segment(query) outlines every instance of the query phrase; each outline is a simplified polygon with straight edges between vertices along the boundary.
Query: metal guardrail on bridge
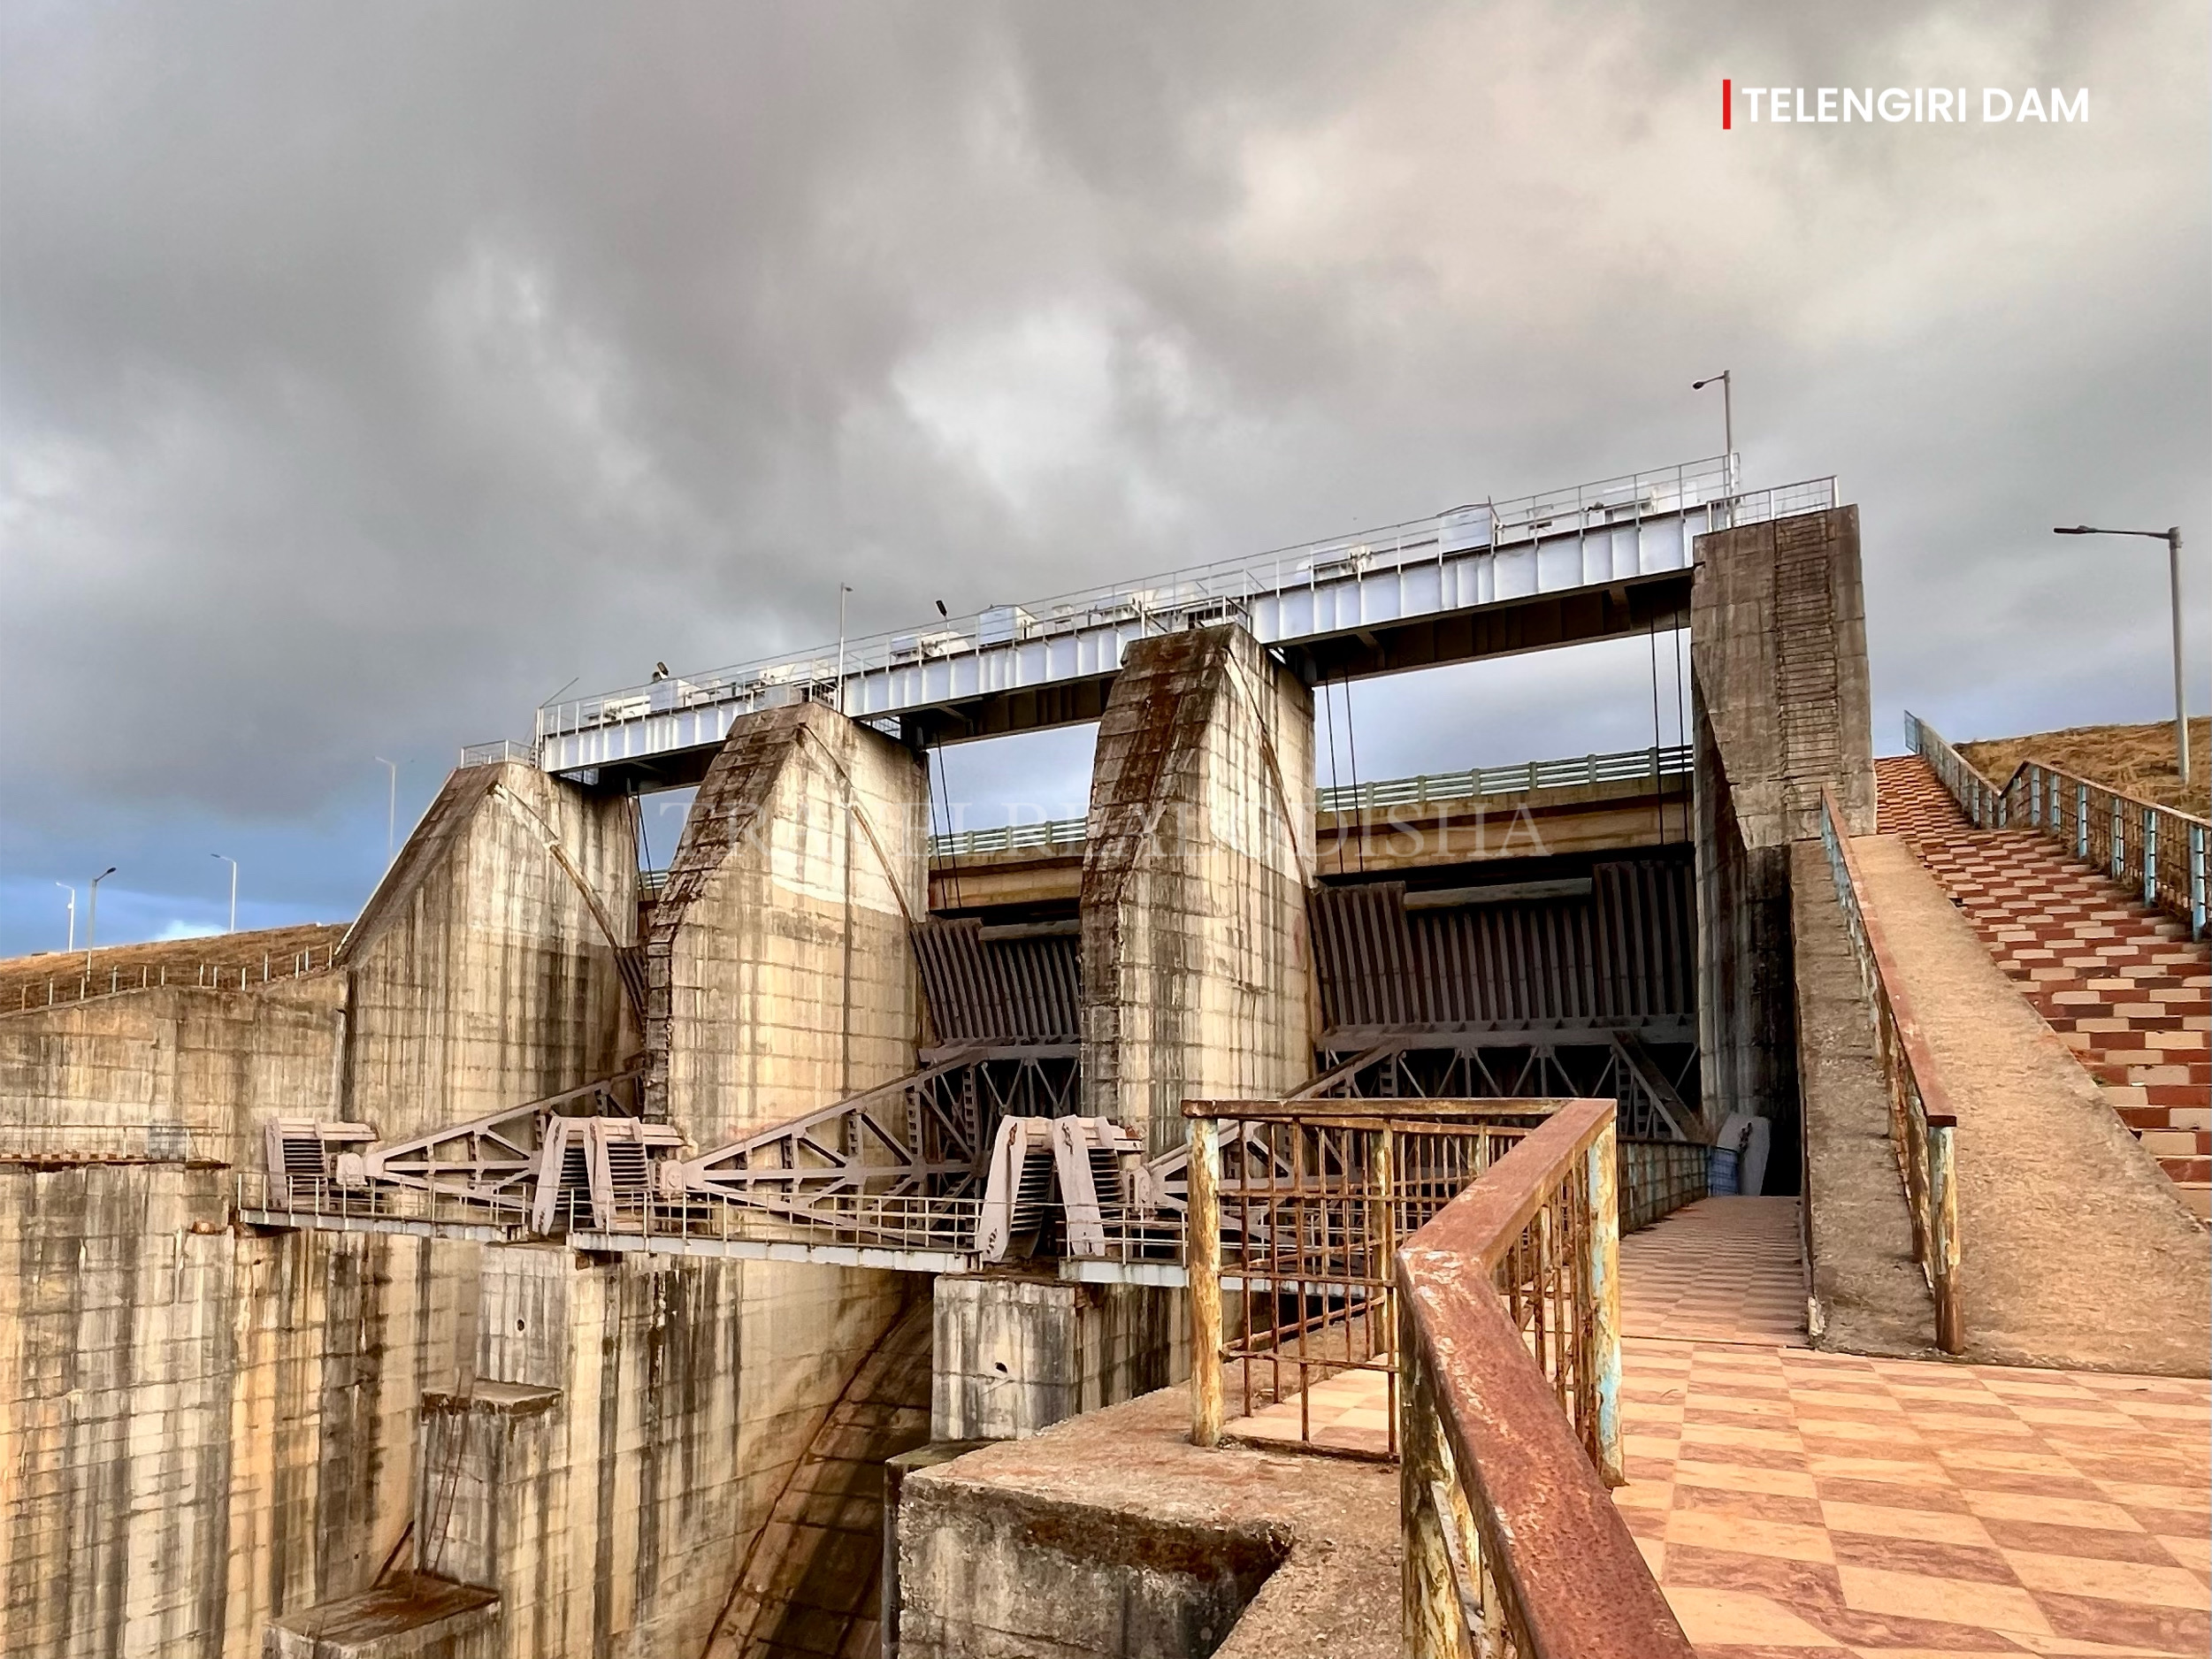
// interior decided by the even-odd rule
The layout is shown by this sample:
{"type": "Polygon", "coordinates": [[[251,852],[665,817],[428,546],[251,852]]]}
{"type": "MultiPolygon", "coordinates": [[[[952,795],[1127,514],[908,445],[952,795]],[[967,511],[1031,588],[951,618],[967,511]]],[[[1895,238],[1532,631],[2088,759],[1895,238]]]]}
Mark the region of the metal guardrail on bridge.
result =
{"type": "MultiPolygon", "coordinates": [[[[1695,770],[1695,753],[1689,745],[1676,745],[1410,776],[1318,789],[1315,797],[1317,814],[1414,808],[1558,788],[1585,787],[1688,776],[1695,770]]],[[[1075,817],[934,835],[929,845],[933,860],[1020,851],[1079,847],[1086,839],[1087,818],[1075,817]]]]}
{"type": "Polygon", "coordinates": [[[2101,869],[2139,897],[2144,907],[2162,910],[2188,922],[2193,938],[2202,938],[2208,930],[2208,888],[2212,885],[2212,822],[2140,799],[2032,760],[2022,762],[2002,785],[1993,783],[1931,727],[1909,712],[1904,716],[1907,746],[1925,758],[1972,824],[1980,829],[2029,828],[2057,839],[2077,859],[2101,869]]]}
{"type": "Polygon", "coordinates": [[[1250,1416],[1258,1379],[1274,1399],[1301,1398],[1300,1441],[1313,1440],[1304,1403],[1313,1383],[1351,1370],[1382,1374],[1389,1418],[1388,1450],[1397,1451],[1397,1369],[1392,1261],[1396,1248],[1527,1133],[1526,1120],[1551,1113],[1564,1103],[1553,1100],[1326,1100],[1189,1104],[1190,1127],[1187,1250],[1192,1289],[1192,1424],[1196,1444],[1218,1444],[1227,1413],[1227,1376],[1233,1366],[1240,1378],[1242,1416],[1250,1416]]]}

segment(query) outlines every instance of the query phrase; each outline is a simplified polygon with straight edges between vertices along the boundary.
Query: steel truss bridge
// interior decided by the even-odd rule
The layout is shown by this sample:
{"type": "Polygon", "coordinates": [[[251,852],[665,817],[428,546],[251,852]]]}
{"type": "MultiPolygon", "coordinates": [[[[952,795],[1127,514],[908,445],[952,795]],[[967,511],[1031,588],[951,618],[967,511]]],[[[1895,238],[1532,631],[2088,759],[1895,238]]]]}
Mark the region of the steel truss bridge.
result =
{"type": "MultiPolygon", "coordinates": [[[[1603,638],[1675,618],[1685,611],[1696,534],[1829,508],[1837,497],[1832,477],[1747,493],[1735,487],[1732,461],[1715,458],[1504,501],[1474,503],[1404,524],[1088,590],[1029,605],[1004,605],[938,623],[540,707],[527,755],[547,771],[600,783],[667,787],[695,782],[740,715],[811,698],[925,745],[1098,718],[1128,646],[1146,636],[1234,620],[1317,684],[1603,638]]],[[[524,753],[502,742],[463,750],[463,763],[524,753]]]]}
{"type": "MultiPolygon", "coordinates": [[[[248,1227],[395,1233],[500,1242],[557,1235],[580,1251],[659,1253],[946,1273],[1029,1259],[1075,1281],[1173,1286],[1187,1282],[1183,1257],[1189,1151],[1184,1143],[1149,1155],[1143,1128],[1075,1113],[1075,1059],[1068,1044],[961,1044],[935,1051],[909,1076],[694,1152],[676,1127],[635,1115],[635,1072],[385,1146],[367,1125],[286,1118],[266,1126],[266,1168],[237,1174],[237,1219],[248,1227]]],[[[1522,1111],[1548,1079],[1619,1089],[1624,1139],[1683,1142],[1687,1115],[1662,1071],[1626,1036],[1594,1084],[1550,1053],[1498,1065],[1493,1048],[1476,1040],[1455,1050],[1436,1032],[1406,1031],[1370,1042],[1327,1068],[1283,1105],[1325,1114],[1332,1100],[1399,1100],[1427,1116],[1447,1105],[1471,1115],[1522,1111]]],[[[1261,1140],[1225,1149],[1241,1180],[1294,1190],[1299,1176],[1261,1140]]],[[[1245,1224],[1264,1231],[1274,1223],[1245,1211],[1245,1224]]]]}

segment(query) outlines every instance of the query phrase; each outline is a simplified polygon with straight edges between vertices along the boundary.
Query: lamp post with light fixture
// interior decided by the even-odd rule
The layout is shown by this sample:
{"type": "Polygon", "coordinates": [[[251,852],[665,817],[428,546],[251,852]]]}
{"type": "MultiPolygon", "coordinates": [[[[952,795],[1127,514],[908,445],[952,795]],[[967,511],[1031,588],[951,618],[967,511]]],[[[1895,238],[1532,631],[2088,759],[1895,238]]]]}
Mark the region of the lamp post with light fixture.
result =
{"type": "Polygon", "coordinates": [[[117,872],[118,867],[110,867],[91,880],[89,886],[89,898],[88,910],[86,975],[88,981],[91,973],[93,952],[96,941],[97,893],[100,883],[117,872]]]}
{"type": "Polygon", "coordinates": [[[1732,371],[1724,370],[1717,375],[1705,378],[1693,383],[1693,391],[1701,390],[1718,380],[1723,389],[1725,461],[1727,475],[1727,485],[1732,500],[1737,486],[1737,472],[1736,454],[1733,433],[1732,371]]]}
{"type": "Polygon", "coordinates": [[[2192,781],[2185,707],[2182,615],[2178,569],[2181,532],[2177,525],[2162,531],[2103,529],[2079,524],[2070,527],[2054,527],[2053,533],[2071,536],[2103,535],[2136,537],[2165,541],[2170,554],[2170,600],[2171,614],[2171,647],[2178,777],[2185,790],[2192,781]]]}

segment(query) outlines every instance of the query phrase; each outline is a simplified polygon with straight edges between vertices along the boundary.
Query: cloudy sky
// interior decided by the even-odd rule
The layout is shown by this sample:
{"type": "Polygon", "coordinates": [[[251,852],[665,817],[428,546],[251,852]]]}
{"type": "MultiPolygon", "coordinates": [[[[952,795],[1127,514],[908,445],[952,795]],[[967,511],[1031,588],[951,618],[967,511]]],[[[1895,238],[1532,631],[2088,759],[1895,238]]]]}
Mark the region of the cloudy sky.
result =
{"type": "MultiPolygon", "coordinates": [[[[1720,409],[1691,378],[1731,367],[1748,481],[1835,474],[1863,511],[1879,741],[1908,704],[1962,738],[2167,711],[2163,562],[2155,543],[2055,541],[2047,527],[2083,519],[2212,528],[2208,15],[2200,0],[1946,4],[1048,4],[113,5],[18,3],[0,12],[0,953],[59,946],[67,883],[120,865],[103,892],[103,938],[219,925],[229,853],[244,862],[242,925],[350,916],[384,862],[388,756],[404,832],[465,741],[524,733],[540,699],[833,638],[838,581],[852,583],[854,631],[1062,589],[1717,452],[1720,409]],[[1718,126],[1720,79],[1763,86],[2089,88],[2087,125],[1718,126]]],[[[1648,743],[1650,668],[1638,642],[1363,686],[1351,708],[1364,776],[1648,743]]],[[[1087,732],[955,751],[950,777],[972,813],[1080,810],[1087,732]]],[[[2212,662],[2212,562],[2197,555],[2193,630],[2212,662]]]]}

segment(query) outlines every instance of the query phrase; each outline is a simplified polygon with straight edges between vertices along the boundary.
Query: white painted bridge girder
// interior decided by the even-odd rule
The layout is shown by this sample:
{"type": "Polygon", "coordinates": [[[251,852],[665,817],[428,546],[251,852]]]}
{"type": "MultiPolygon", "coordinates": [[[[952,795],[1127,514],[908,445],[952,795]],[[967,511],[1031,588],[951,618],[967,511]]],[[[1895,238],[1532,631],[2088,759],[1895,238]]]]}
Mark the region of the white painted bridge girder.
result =
{"type": "Polygon", "coordinates": [[[1751,493],[1730,492],[1730,467],[1719,458],[1509,501],[1469,506],[1398,525],[1086,592],[1030,606],[1003,606],[926,629],[880,633],[831,647],[546,706],[538,711],[535,754],[544,770],[566,774],[720,745],[739,715],[813,697],[859,719],[891,719],[1114,674],[1127,648],[1138,638],[1216,621],[1236,620],[1265,645],[1292,646],[1410,622],[1435,620],[1688,570],[1696,536],[1713,529],[1833,506],[1833,478],[1751,493]]]}

